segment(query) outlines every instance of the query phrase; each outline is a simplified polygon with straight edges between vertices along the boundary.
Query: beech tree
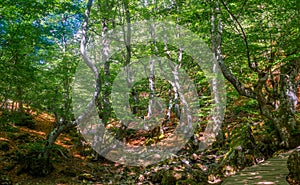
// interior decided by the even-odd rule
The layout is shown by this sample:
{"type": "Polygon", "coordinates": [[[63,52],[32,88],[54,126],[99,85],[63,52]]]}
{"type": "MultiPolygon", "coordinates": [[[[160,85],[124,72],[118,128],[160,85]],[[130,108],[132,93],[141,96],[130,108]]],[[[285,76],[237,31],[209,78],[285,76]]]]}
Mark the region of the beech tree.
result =
{"type": "MultiPolygon", "coordinates": [[[[224,29],[231,27],[236,33],[229,31],[222,35],[222,30],[219,30],[218,35],[219,39],[214,42],[219,44],[222,38],[223,42],[222,47],[225,51],[221,60],[218,60],[224,76],[234,87],[240,95],[257,100],[262,114],[272,122],[278,132],[281,141],[280,145],[289,148],[297,145],[293,139],[293,131],[296,131],[295,102],[299,100],[296,96],[297,90],[297,79],[299,79],[300,60],[299,59],[299,47],[288,46],[288,43],[292,43],[299,39],[299,30],[290,25],[300,25],[296,18],[300,16],[295,1],[272,1],[266,2],[256,1],[252,1],[229,3],[221,0],[217,2],[217,6],[222,9],[223,21],[227,24],[224,29]],[[226,59],[230,61],[233,59],[242,61],[235,64],[242,64],[246,61],[249,67],[243,70],[245,75],[236,75],[230,70],[229,66],[233,66],[233,64],[226,64],[226,59]],[[233,42],[241,42],[237,40],[241,40],[244,42],[239,44],[243,51],[238,48],[233,49],[233,42]],[[237,56],[233,54],[236,49],[241,53],[237,56]],[[228,38],[231,34],[235,35],[233,40],[228,38]],[[288,12],[281,13],[284,8],[288,12]],[[267,21],[260,20],[267,18],[267,21]],[[256,76],[250,78],[249,75],[256,76]],[[264,11],[258,11],[259,8],[264,11]],[[256,11],[254,15],[250,14],[256,11]]],[[[222,29],[222,21],[220,18],[218,22],[218,27],[222,29]]],[[[235,70],[242,70],[239,66],[234,66],[235,70]]]]}
{"type": "MultiPolygon", "coordinates": [[[[278,145],[287,148],[299,145],[299,141],[293,138],[299,135],[299,117],[297,113],[300,74],[299,3],[295,1],[273,0],[269,1],[253,0],[215,0],[198,1],[166,0],[162,1],[96,0],[79,1],[67,0],[46,0],[42,1],[28,0],[2,0],[0,7],[0,106],[3,111],[12,103],[10,111],[25,114],[26,109],[38,112],[46,112],[55,116],[55,128],[47,135],[44,156],[49,158],[51,148],[61,133],[83,122],[90,117],[92,107],[97,106],[99,116],[104,126],[108,126],[112,120],[116,120],[115,110],[112,109],[111,90],[114,81],[121,68],[141,58],[154,55],[167,58],[176,64],[172,70],[177,83],[179,69],[184,69],[195,82],[200,104],[212,108],[217,112],[225,111],[219,105],[224,88],[218,74],[222,73],[227,80],[229,89],[238,93],[237,98],[243,96],[256,102],[267,124],[273,125],[280,141],[278,145]],[[180,45],[172,46],[169,38],[165,37],[163,41],[157,42],[154,24],[149,27],[149,42],[135,44],[131,24],[143,20],[155,21],[168,20],[192,31],[205,41],[211,49],[214,60],[212,72],[218,75],[208,83],[201,68],[183,49],[180,45]],[[91,100],[81,115],[73,115],[72,88],[73,79],[78,63],[88,67],[96,81],[96,86],[91,100]],[[108,34],[118,26],[122,27],[121,51],[112,54],[108,34]],[[91,53],[87,51],[96,39],[101,40],[101,50],[91,53]],[[99,67],[94,63],[95,59],[104,61],[99,67]]],[[[172,115],[178,120],[185,101],[180,95],[180,89],[164,80],[156,78],[154,68],[156,60],[149,61],[150,76],[146,80],[133,84],[128,75],[127,82],[132,86],[130,97],[130,109],[134,116],[145,119],[155,115],[155,97],[164,98],[167,108],[164,123],[170,120],[172,115]]],[[[206,132],[219,128],[223,120],[217,115],[212,115],[214,126],[206,128],[206,132]]],[[[172,30],[176,39],[181,37],[179,27],[172,30]]],[[[122,124],[121,131],[127,130],[126,124],[122,124]]],[[[159,127],[160,136],[163,136],[163,128],[159,127]]],[[[201,112],[201,117],[209,117],[201,112]]]]}

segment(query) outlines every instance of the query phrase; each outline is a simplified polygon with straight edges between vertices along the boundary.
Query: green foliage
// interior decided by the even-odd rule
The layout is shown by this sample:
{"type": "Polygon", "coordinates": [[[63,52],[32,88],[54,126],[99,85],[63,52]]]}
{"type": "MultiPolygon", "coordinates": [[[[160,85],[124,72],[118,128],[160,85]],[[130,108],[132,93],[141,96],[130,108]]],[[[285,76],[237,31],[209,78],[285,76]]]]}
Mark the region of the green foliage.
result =
{"type": "MultiPolygon", "coordinates": [[[[71,95],[73,79],[76,69],[81,61],[79,54],[79,39],[81,35],[79,31],[83,18],[85,2],[70,0],[2,0],[0,7],[0,103],[10,100],[35,111],[51,113],[56,116],[56,121],[61,120],[68,122],[74,120],[71,95]]],[[[246,1],[225,1],[231,14],[227,12],[225,7],[221,4],[221,11],[220,16],[223,24],[222,49],[223,59],[227,67],[248,89],[255,90],[260,75],[249,68],[248,59],[257,63],[257,68],[267,74],[280,69],[284,64],[291,69],[300,56],[299,48],[299,3],[292,1],[275,0],[267,1],[250,0],[246,1]],[[245,36],[239,26],[243,27],[245,36]],[[236,16],[234,21],[232,15],[236,16]]],[[[143,20],[168,20],[180,25],[192,31],[205,41],[206,45],[211,46],[211,22],[212,10],[214,1],[185,1],[181,0],[171,1],[117,1],[99,0],[94,2],[88,27],[88,41],[102,37],[104,25],[111,31],[118,25],[124,25],[129,18],[131,22],[143,20]]],[[[228,113],[232,113],[237,122],[228,123],[230,139],[229,149],[226,159],[233,159],[237,162],[238,158],[243,158],[250,164],[252,159],[255,143],[252,133],[252,129],[260,129],[258,133],[266,143],[276,143],[278,135],[274,122],[267,121],[259,127],[252,126],[261,121],[259,108],[257,100],[246,100],[241,98],[232,86],[228,85],[227,90],[228,101],[232,107],[228,113]],[[243,151],[253,148],[252,152],[241,155],[236,150],[241,147],[243,151]]],[[[127,62],[153,55],[170,59],[173,63],[179,64],[178,47],[166,43],[149,41],[145,43],[131,44],[130,61],[126,58],[129,54],[125,47],[112,55],[109,61],[110,75],[105,77],[103,65],[98,66],[102,83],[99,101],[99,112],[103,111],[102,100],[111,93],[112,84],[123,66],[127,65],[127,62]]],[[[212,106],[210,85],[196,60],[183,51],[181,68],[185,70],[196,86],[200,105],[199,116],[204,119],[199,124],[199,133],[206,124],[212,106]]],[[[20,154],[20,159],[25,159],[26,163],[24,169],[29,170],[31,174],[44,175],[49,174],[51,167],[50,162],[43,158],[46,143],[42,139],[19,147],[26,153],[20,154]],[[38,168],[40,162],[46,165],[49,169],[38,168]]],[[[34,127],[35,123],[33,117],[22,110],[15,112],[8,112],[4,109],[0,117],[0,130],[6,132],[11,132],[11,137],[28,143],[32,138],[27,134],[19,135],[13,133],[19,130],[11,125],[34,127]]],[[[140,117],[147,115],[150,91],[148,78],[135,83],[133,89],[138,93],[139,101],[135,101],[133,95],[129,97],[130,106],[138,109],[135,116],[140,117]]],[[[155,78],[155,95],[163,99],[166,106],[174,97],[174,90],[169,97],[170,84],[165,79],[155,78]]],[[[136,132],[130,129],[125,130],[113,126],[110,131],[119,139],[135,136],[136,132]]],[[[164,184],[174,184],[175,180],[172,173],[167,172],[157,177],[164,184]]],[[[62,153],[64,149],[55,145],[50,152],[52,157],[62,153]]],[[[193,184],[193,180],[181,180],[175,184],[193,184]]],[[[88,57],[101,59],[100,52],[88,57]]],[[[145,142],[150,145],[156,142],[152,137],[145,142]]],[[[7,143],[0,145],[1,150],[7,150],[7,143]]],[[[115,116],[113,111],[108,120],[112,121],[115,116]]],[[[86,98],[86,91],[82,90],[82,97],[86,98]]],[[[298,135],[300,130],[295,130],[292,134],[298,135]]],[[[296,113],[296,120],[299,120],[300,114],[296,113]]],[[[93,151],[82,151],[88,155],[93,151]]]]}
{"type": "Polygon", "coordinates": [[[33,143],[28,143],[24,145],[19,146],[20,150],[17,150],[16,154],[18,162],[21,164],[21,168],[18,172],[17,174],[20,174],[24,172],[28,173],[34,176],[45,176],[52,172],[53,168],[52,163],[51,163],[49,158],[44,157],[45,147],[45,143],[43,140],[39,140],[33,143]]]}
{"type": "Polygon", "coordinates": [[[9,125],[1,125],[0,128],[1,131],[9,133],[11,132],[12,133],[18,132],[19,130],[19,129],[13,126],[9,125]]]}
{"type": "MultiPolygon", "coordinates": [[[[76,40],[74,43],[74,35],[79,27],[80,18],[82,14],[80,11],[82,7],[78,2],[76,7],[74,2],[67,0],[58,2],[48,1],[37,2],[32,0],[26,1],[21,0],[13,1],[5,1],[1,3],[0,16],[1,16],[0,23],[1,30],[0,35],[0,42],[1,56],[0,70],[3,74],[0,78],[0,96],[2,100],[12,100],[19,103],[22,109],[22,105],[41,111],[47,111],[58,114],[65,117],[68,117],[71,101],[69,97],[71,80],[75,70],[78,60],[78,55],[75,54],[76,40]]],[[[65,118],[70,120],[72,118],[65,118]]]]}
{"type": "Polygon", "coordinates": [[[245,105],[235,107],[233,110],[233,112],[236,116],[237,115],[240,113],[250,114],[259,115],[259,112],[257,111],[259,108],[256,100],[250,100],[248,101],[247,101],[245,105]]]}
{"type": "Polygon", "coordinates": [[[27,126],[29,128],[34,128],[35,124],[34,118],[29,114],[20,112],[12,112],[14,113],[10,113],[13,115],[12,120],[13,123],[18,126],[27,126]]]}
{"type": "Polygon", "coordinates": [[[66,158],[68,157],[64,154],[68,152],[63,147],[56,145],[53,146],[49,148],[45,147],[45,140],[37,140],[34,142],[30,142],[23,145],[19,145],[19,149],[16,153],[17,159],[21,165],[21,170],[17,173],[21,173],[25,172],[30,174],[34,176],[45,176],[50,174],[54,168],[52,164],[52,163],[55,159],[58,163],[59,161],[58,157],[59,158],[64,157],[62,158],[66,158]],[[50,152],[50,157],[45,157],[45,152],[50,152]]]}
{"type": "Polygon", "coordinates": [[[8,132],[15,132],[19,129],[12,127],[10,124],[15,124],[13,125],[20,126],[26,126],[29,128],[34,128],[35,124],[35,122],[33,116],[25,112],[21,112],[15,111],[14,112],[4,111],[1,116],[0,119],[0,127],[1,127],[8,132]],[[7,123],[11,123],[9,124],[7,123]]]}
{"type": "Polygon", "coordinates": [[[161,182],[162,185],[175,185],[176,183],[176,179],[173,174],[172,172],[168,171],[167,171],[163,173],[163,176],[161,182]]]}
{"type": "Polygon", "coordinates": [[[19,147],[20,149],[24,149],[26,152],[27,153],[31,153],[38,152],[42,153],[45,149],[45,141],[43,140],[38,140],[32,143],[27,143],[24,145],[20,145],[19,147]]]}

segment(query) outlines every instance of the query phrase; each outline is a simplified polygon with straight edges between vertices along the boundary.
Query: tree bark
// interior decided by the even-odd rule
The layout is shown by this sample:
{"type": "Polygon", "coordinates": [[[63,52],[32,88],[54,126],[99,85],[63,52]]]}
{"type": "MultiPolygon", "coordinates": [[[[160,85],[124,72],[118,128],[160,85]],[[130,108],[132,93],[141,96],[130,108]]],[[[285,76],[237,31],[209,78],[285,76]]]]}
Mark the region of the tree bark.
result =
{"type": "Polygon", "coordinates": [[[290,148],[292,146],[290,144],[292,139],[290,133],[294,128],[296,120],[295,119],[294,112],[292,111],[293,105],[292,101],[296,102],[290,98],[288,94],[291,94],[292,90],[289,90],[290,87],[288,87],[287,82],[294,82],[290,75],[294,69],[298,69],[295,65],[299,65],[299,62],[293,65],[289,64],[285,64],[281,66],[279,70],[281,75],[279,83],[274,81],[273,87],[273,91],[270,91],[267,85],[267,81],[269,77],[266,71],[271,70],[273,64],[271,60],[269,61],[271,65],[265,69],[261,70],[258,66],[256,60],[252,61],[250,55],[250,49],[248,43],[247,36],[242,26],[237,18],[233,14],[229,9],[229,8],[223,0],[220,1],[228,14],[229,14],[235,25],[239,30],[245,43],[246,49],[246,53],[249,67],[252,71],[257,73],[258,77],[256,84],[253,84],[253,88],[246,88],[244,84],[240,82],[238,78],[231,73],[225,64],[223,60],[218,60],[221,70],[224,76],[234,87],[240,95],[257,100],[260,108],[261,114],[273,122],[278,132],[282,147],[290,148]],[[267,106],[271,104],[278,104],[278,110],[269,106],[267,106]],[[279,100],[276,99],[277,88],[279,88],[279,100]]]}
{"type": "Polygon", "coordinates": [[[208,125],[205,130],[204,135],[207,139],[206,140],[211,143],[217,138],[214,137],[218,136],[218,142],[223,143],[222,131],[220,128],[223,121],[221,116],[224,111],[223,109],[222,102],[225,102],[222,99],[222,94],[225,93],[223,85],[224,83],[220,77],[221,73],[219,66],[219,63],[223,63],[222,54],[222,50],[221,46],[222,42],[222,36],[223,30],[222,21],[220,15],[221,9],[220,11],[220,6],[218,0],[212,5],[211,12],[212,10],[211,23],[212,28],[211,31],[211,40],[212,46],[213,58],[212,73],[215,75],[210,80],[211,88],[211,92],[213,99],[213,109],[211,115],[212,120],[210,120],[208,125]]]}
{"type": "Polygon", "coordinates": [[[91,109],[92,111],[95,106],[95,101],[97,100],[98,96],[100,93],[100,88],[101,82],[99,76],[99,72],[97,68],[87,55],[86,51],[87,35],[88,22],[93,0],[89,0],[87,6],[87,8],[85,12],[85,18],[82,27],[82,35],[80,47],[80,51],[84,61],[89,68],[93,71],[94,76],[96,79],[96,88],[92,99],[87,106],[86,111],[81,115],[74,121],[70,122],[62,122],[58,125],[51,131],[47,137],[45,148],[44,157],[47,158],[49,157],[49,153],[51,148],[56,140],[62,132],[83,122],[88,119],[91,115],[92,114],[91,109]]]}
{"type": "Polygon", "coordinates": [[[107,125],[109,118],[111,114],[111,105],[109,97],[110,95],[110,85],[111,87],[110,78],[110,69],[109,52],[110,54],[109,42],[107,38],[106,39],[107,30],[108,32],[107,20],[106,18],[102,18],[102,51],[101,49],[102,57],[102,61],[104,61],[104,85],[102,99],[103,108],[102,113],[102,120],[104,125],[107,125]]]}

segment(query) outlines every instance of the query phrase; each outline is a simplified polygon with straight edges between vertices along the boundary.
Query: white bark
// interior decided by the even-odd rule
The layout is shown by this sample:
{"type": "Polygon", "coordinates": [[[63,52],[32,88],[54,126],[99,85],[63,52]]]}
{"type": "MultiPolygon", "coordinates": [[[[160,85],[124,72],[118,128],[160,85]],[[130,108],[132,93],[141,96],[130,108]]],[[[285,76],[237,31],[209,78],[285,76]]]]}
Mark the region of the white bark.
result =
{"type": "Polygon", "coordinates": [[[222,49],[221,51],[222,35],[223,29],[220,14],[220,6],[217,0],[214,5],[211,9],[212,10],[211,23],[211,37],[213,57],[213,63],[212,74],[214,75],[211,80],[211,94],[213,101],[213,106],[212,110],[211,115],[212,120],[210,120],[205,130],[204,134],[205,140],[208,145],[214,143],[215,138],[218,134],[222,134],[222,130],[220,128],[222,124],[223,120],[222,114],[224,110],[222,110],[224,106],[222,106],[222,102],[225,102],[221,99],[223,93],[225,93],[224,87],[222,86],[223,82],[221,77],[220,79],[221,72],[219,67],[219,63],[222,63],[222,49]]]}
{"type": "Polygon", "coordinates": [[[83,23],[82,30],[82,37],[80,47],[80,51],[84,61],[89,68],[93,71],[94,76],[96,79],[96,88],[92,99],[87,106],[86,111],[75,120],[75,121],[71,122],[67,122],[63,124],[60,124],[50,132],[47,138],[46,148],[45,157],[49,157],[49,150],[52,145],[53,145],[57,138],[61,133],[67,129],[75,126],[83,122],[90,117],[92,113],[91,110],[94,110],[95,102],[100,92],[100,88],[99,86],[100,84],[99,73],[97,68],[87,55],[86,51],[87,35],[87,29],[90,12],[92,6],[93,0],[89,0],[87,6],[87,8],[85,12],[85,19],[83,23]]]}

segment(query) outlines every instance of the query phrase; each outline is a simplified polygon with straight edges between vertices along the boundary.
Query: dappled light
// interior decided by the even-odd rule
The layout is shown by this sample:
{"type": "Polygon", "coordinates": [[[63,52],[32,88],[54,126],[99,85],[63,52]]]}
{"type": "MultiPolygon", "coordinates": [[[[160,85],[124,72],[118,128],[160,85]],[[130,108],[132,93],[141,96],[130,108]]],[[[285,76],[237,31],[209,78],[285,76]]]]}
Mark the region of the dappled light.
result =
{"type": "Polygon", "coordinates": [[[236,175],[225,180],[223,184],[229,184],[227,185],[236,184],[275,184],[282,185],[287,184],[286,179],[287,175],[288,177],[289,171],[286,164],[287,164],[287,160],[289,155],[293,150],[290,151],[282,154],[278,156],[268,160],[258,165],[255,165],[251,167],[249,167],[236,174],[236,175]]]}
{"type": "Polygon", "coordinates": [[[266,1],[250,0],[214,0],[207,1],[157,0],[1,0],[0,11],[0,185],[67,185],[72,184],[119,185],[242,185],[249,184],[300,185],[300,76],[299,15],[300,5],[299,1],[275,0],[266,1]]]}

